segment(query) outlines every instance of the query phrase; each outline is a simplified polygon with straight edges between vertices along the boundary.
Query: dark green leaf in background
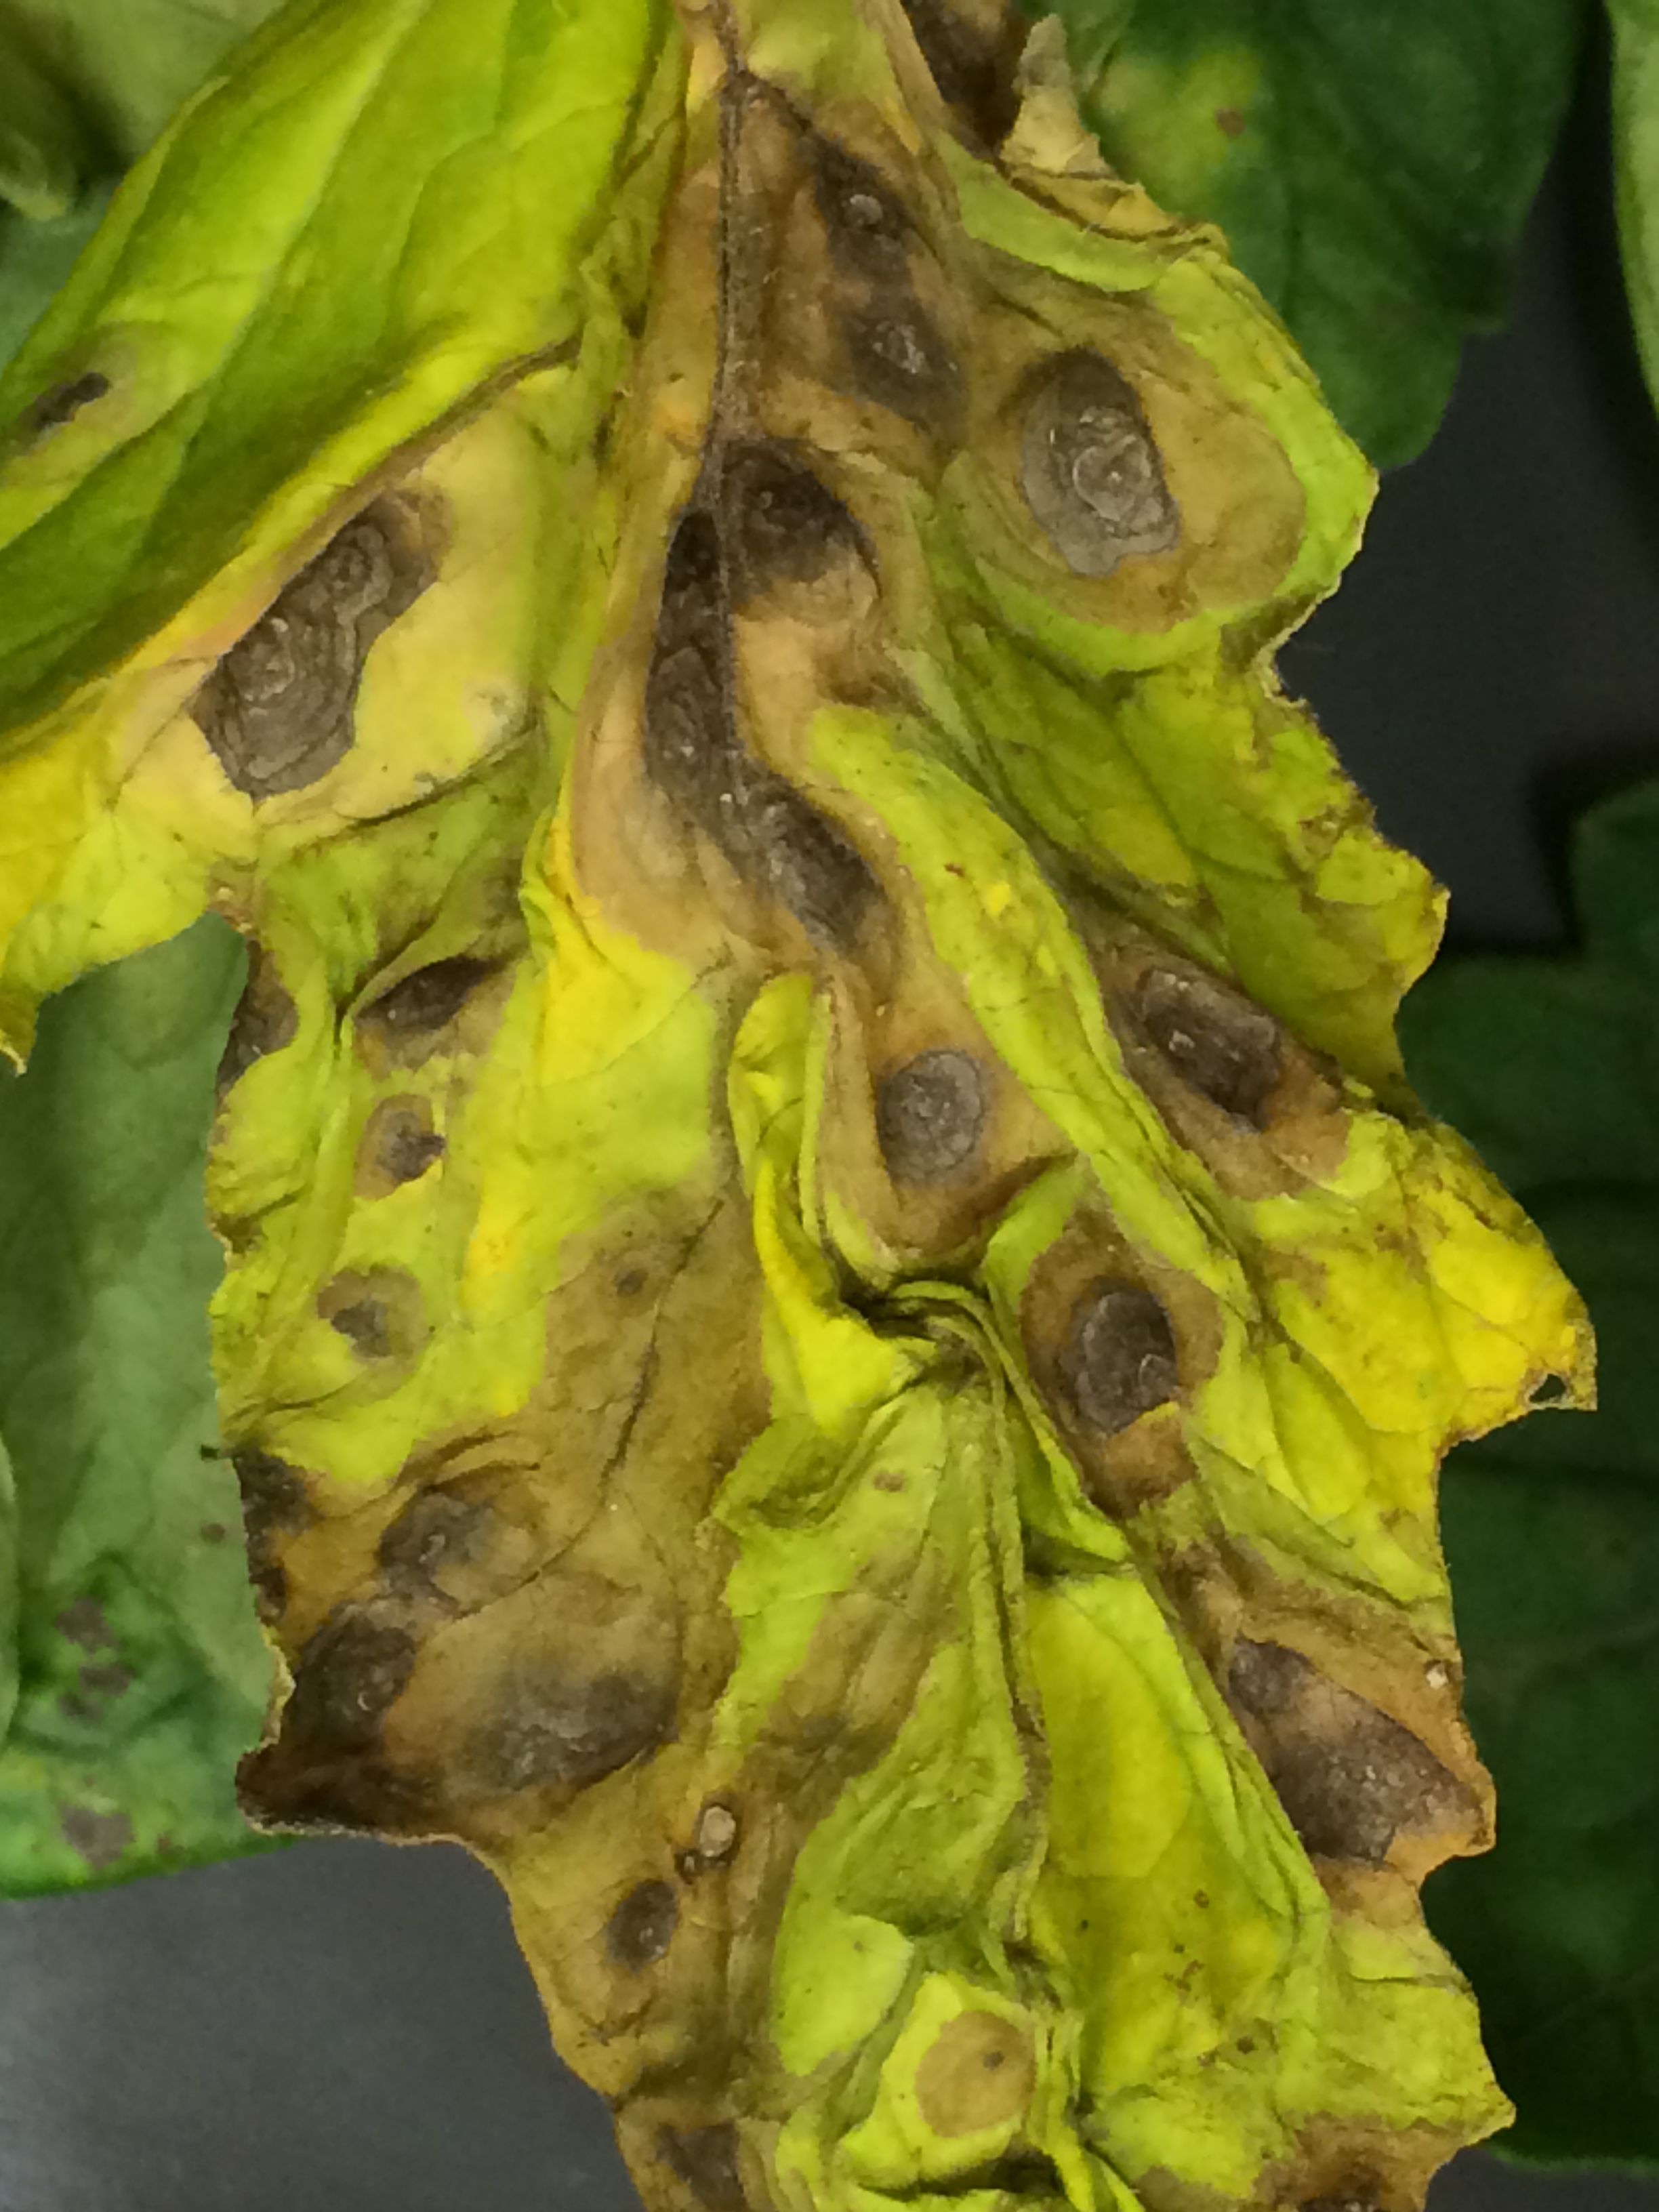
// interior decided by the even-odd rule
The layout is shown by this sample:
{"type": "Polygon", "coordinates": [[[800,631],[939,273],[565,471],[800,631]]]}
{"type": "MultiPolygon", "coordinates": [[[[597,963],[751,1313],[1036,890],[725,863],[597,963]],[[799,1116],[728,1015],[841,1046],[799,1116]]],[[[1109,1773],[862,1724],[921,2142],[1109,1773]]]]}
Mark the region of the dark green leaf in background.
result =
{"type": "Polygon", "coordinates": [[[1586,12],[1577,0],[1042,0],[1065,24],[1086,113],[1111,161],[1176,212],[1218,222],[1240,264],[1282,314],[1316,372],[1340,419],[1379,465],[1411,459],[1431,436],[1448,401],[1463,339],[1497,328],[1506,315],[1516,241],[1567,105],[1586,12]]]}
{"type": "Polygon", "coordinates": [[[1429,1105],[1462,1128],[1537,1220],[1588,1302],[1599,1340],[1600,1411],[1530,1421],[1454,1452],[1443,1479],[1443,1511],[1473,1729],[1498,1787],[1498,1844],[1491,1859],[1452,1863],[1427,1885],[1428,1917],[1476,1986],[1490,2055],[1520,2117],[1498,2147],[1540,2160],[1659,2161],[1659,786],[1645,786],[1598,807],[1581,824],[1574,857],[1584,951],[1560,957],[1483,957],[1443,962],[1407,1000],[1402,1025],[1409,1070],[1429,1105]]]}
{"type": "Polygon", "coordinates": [[[61,283],[100,219],[113,184],[241,36],[273,11],[277,0],[0,0],[0,362],[5,362],[61,283]]]}
{"type": "Polygon", "coordinates": [[[240,939],[211,919],[168,944],[95,973],[48,1005],[27,1073],[0,1076],[0,1438],[9,1458],[15,1498],[0,1487],[0,1716],[13,1683],[16,1698],[0,1742],[0,1891],[15,1894],[72,1887],[258,1847],[234,1802],[234,1762],[260,1733],[270,1668],[247,1583],[234,1478],[214,1452],[216,1428],[206,1311],[222,1264],[204,1213],[204,1165],[215,1071],[246,963],[240,939]]]}
{"type": "Polygon", "coordinates": [[[1659,0],[1608,0],[1614,35],[1613,114],[1619,222],[1626,288],[1636,337],[1650,392],[1659,403],[1659,0]]]}

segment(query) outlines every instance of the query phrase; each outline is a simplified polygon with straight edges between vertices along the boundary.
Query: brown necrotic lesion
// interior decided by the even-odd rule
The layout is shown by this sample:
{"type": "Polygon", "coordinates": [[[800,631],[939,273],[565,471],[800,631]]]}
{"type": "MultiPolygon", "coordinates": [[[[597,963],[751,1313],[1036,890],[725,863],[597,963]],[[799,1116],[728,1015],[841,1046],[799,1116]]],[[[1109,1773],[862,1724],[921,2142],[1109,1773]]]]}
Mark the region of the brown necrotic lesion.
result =
{"type": "Polygon", "coordinates": [[[1225,1683],[1230,1701],[1248,1723],[1269,1782],[1305,1848],[1315,1856],[1376,1868],[1386,1862],[1397,1837],[1455,1829],[1472,1822],[1475,1810],[1470,1792],[1411,1731],[1361,1697],[1322,1674],[1301,1653],[1275,1643],[1240,1639],[1234,1650],[1225,1683]]]}
{"type": "Polygon", "coordinates": [[[1044,366],[1027,401],[1021,442],[1020,484],[1030,512],[1069,568],[1083,576],[1108,577],[1126,557],[1168,551],[1179,541],[1179,516],[1139,398],[1127,379],[1103,356],[1086,349],[1062,355],[1044,366]]]}
{"type": "Polygon", "coordinates": [[[938,1048],[921,1053],[885,1077],[877,1093],[876,1118],[878,1139],[884,1163],[896,1182],[929,1184],[945,1181],[970,1164],[977,1152],[986,1121],[988,1103],[985,1075],[972,1056],[957,1048],[938,1048]]]}
{"type": "MultiPolygon", "coordinates": [[[[646,773],[661,793],[714,845],[742,881],[784,905],[814,942],[845,950],[879,893],[872,872],[840,830],[790,782],[753,757],[738,730],[732,673],[730,565],[720,515],[712,503],[692,506],[678,520],[668,550],[657,627],[646,679],[641,750],[646,773]]],[[[751,506],[744,538],[770,532],[771,519],[757,526],[751,506]]],[[[799,505],[811,498],[797,481],[791,495],[799,505]]]]}
{"type": "Polygon", "coordinates": [[[1126,1281],[1102,1280],[1089,1287],[1075,1310],[1063,1370],[1076,1409],[1088,1426],[1101,1436],[1112,1436],[1176,1395],[1179,1382],[1176,1341],[1168,1316],[1161,1303],[1145,1287],[1126,1281]]]}
{"type": "Polygon", "coordinates": [[[1190,1088],[1232,1117],[1259,1129],[1265,1126],[1268,1102],[1281,1078],[1283,1053],[1278,1022],[1236,992],[1228,990],[1195,971],[1154,966],[1146,967],[1122,997],[1121,1006],[1132,1023],[1190,1088]]]}
{"type": "Polygon", "coordinates": [[[222,659],[192,702],[191,712],[232,785],[257,801],[312,786],[343,758],[352,743],[354,705],[365,659],[374,639],[428,586],[434,572],[410,505],[388,496],[373,502],[343,527],[283,589],[266,612],[222,659]]]}
{"type": "Polygon", "coordinates": [[[823,229],[836,291],[830,306],[844,349],[847,379],[854,392],[938,436],[951,437],[961,421],[965,387],[961,365],[939,321],[919,295],[915,263],[923,250],[904,204],[875,166],[826,136],[814,132],[807,139],[814,199],[823,229]]]}

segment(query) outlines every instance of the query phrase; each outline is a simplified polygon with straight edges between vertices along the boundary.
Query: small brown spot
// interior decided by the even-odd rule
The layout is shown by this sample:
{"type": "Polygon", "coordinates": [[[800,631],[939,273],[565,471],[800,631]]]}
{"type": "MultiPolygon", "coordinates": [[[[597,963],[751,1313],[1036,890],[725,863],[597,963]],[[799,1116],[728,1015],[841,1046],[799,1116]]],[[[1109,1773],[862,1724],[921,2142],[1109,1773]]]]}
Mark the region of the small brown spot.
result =
{"type": "Polygon", "coordinates": [[[378,1103],[366,1125],[360,1150],[357,1186],[363,1196],[384,1196],[424,1175],[446,1153],[446,1139],[433,1127],[431,1107],[423,1097],[387,1097],[378,1103]]]}
{"type": "Polygon", "coordinates": [[[1027,407],[1022,445],[1021,486],[1032,514],[1073,571],[1091,577],[1108,577],[1126,557],[1169,550],[1179,537],[1178,513],[1164,483],[1162,464],[1135,391],[1115,368],[1097,353],[1077,350],[1048,363],[1027,407]]]}
{"type": "Polygon", "coordinates": [[[1166,1312],[1148,1290],[1127,1282],[1107,1280],[1093,1285],[1077,1306],[1064,1370],[1076,1407],[1086,1424],[1103,1435],[1115,1434],[1176,1395],[1179,1384],[1176,1345],[1166,1312]]]}
{"type": "Polygon", "coordinates": [[[1000,2125],[1022,2115],[1030,2101],[1036,2074],[1030,2035],[1017,2024],[988,2011],[962,2012],[942,2027],[917,2067],[915,2087],[917,2103],[926,2123],[937,2136],[948,2137],[1000,2125]]]}
{"type": "Polygon", "coordinates": [[[747,2212],[747,2201],[741,2178],[738,2131],[733,2123],[728,2121],[696,2127],[661,2127],[657,2135],[657,2153],[708,2212],[747,2212]]]}
{"type": "Polygon", "coordinates": [[[922,1053],[884,1079],[878,1093],[876,1112],[878,1140],[890,1173],[897,1182],[926,1184],[944,1181],[968,1164],[979,1146],[987,1115],[986,1081],[978,1062],[965,1051],[941,1048],[922,1053]]]}
{"type": "Polygon", "coordinates": [[[1214,120],[1218,128],[1226,137],[1236,139],[1243,134],[1246,128],[1246,118],[1242,111],[1236,106],[1222,106],[1214,112],[1214,120]]]}
{"type": "Polygon", "coordinates": [[[58,1826],[67,1844],[95,1872],[106,1871],[123,1856],[134,1840],[131,1820],[123,1813],[104,1813],[88,1807],[71,1806],[62,1809],[58,1826]]]}
{"type": "Polygon", "coordinates": [[[398,1269],[345,1270],[333,1278],[316,1299],[319,1316],[349,1341],[361,1358],[375,1363],[406,1356],[416,1349],[424,1334],[420,1289],[414,1278],[398,1269]]]}
{"type": "Polygon", "coordinates": [[[283,985],[274,960],[258,940],[248,941],[246,980],[234,1012],[216,1078],[216,1095],[221,1099],[257,1060],[290,1044],[297,1032],[298,1017],[295,1003],[283,985]]]}
{"type": "Polygon", "coordinates": [[[672,1684],[609,1673],[590,1679],[574,1678],[554,1668],[524,1668],[506,1683],[496,1717],[473,1744],[473,1761],[486,1788],[507,1793],[544,1785],[585,1785],[596,1781],[672,1737],[676,1704],[672,1684]]]}
{"type": "Polygon", "coordinates": [[[203,1541],[215,1545],[222,1543],[228,1538],[229,1531],[224,1524],[217,1522],[206,1522],[201,1525],[198,1533],[203,1541]]]}
{"type": "Polygon", "coordinates": [[[453,1022],[473,990],[497,969],[497,963],[477,956],[458,955],[434,961],[406,975],[359,1012],[357,1020],[393,1036],[432,1036],[453,1022]]]}
{"type": "Polygon", "coordinates": [[[124,1662],[117,1661],[82,1668],[79,1679],[81,1687],[100,1699],[115,1699],[130,1687],[136,1678],[133,1669],[124,1662]]]}
{"type": "Polygon", "coordinates": [[[879,1470],[872,1478],[874,1487],[888,1492],[901,1492],[905,1489],[906,1484],[904,1476],[892,1470],[879,1470]]]}
{"type": "Polygon", "coordinates": [[[107,395],[112,387],[108,375],[91,369],[49,387],[26,407],[19,422],[25,442],[30,444],[67,423],[86,406],[107,395]]]}
{"type": "Polygon", "coordinates": [[[639,1971],[659,1960],[668,1950],[678,1924],[678,1904],[672,1885],[655,1879],[638,1884],[624,1896],[613,1912],[605,1930],[606,1949],[611,1960],[632,1971],[639,1971]]]}
{"type": "Polygon", "coordinates": [[[1322,1675],[1301,1654],[1279,1644],[1239,1640],[1226,1678],[1229,1701],[1251,1722],[1264,1769],[1289,1820],[1310,1854],[1367,1865],[1382,1865],[1398,1834],[1433,1832],[1465,1819],[1474,1810],[1468,1790],[1413,1733],[1358,1695],[1322,1675]]]}
{"type": "Polygon", "coordinates": [[[88,1651],[113,1647],[118,1643],[101,1604],[91,1596],[82,1595],[64,1607],[54,1618],[54,1626],[65,1638],[88,1651]]]}
{"type": "Polygon", "coordinates": [[[1283,1048],[1278,1023],[1248,1000],[1202,976],[1149,967],[1125,998],[1126,1009],[1133,1021],[1188,1085],[1232,1117],[1260,1128],[1264,1124],[1267,1100],[1280,1079],[1283,1048]]]}
{"type": "Polygon", "coordinates": [[[630,1267],[619,1272],[613,1280],[613,1290],[617,1297],[629,1299],[635,1297],[646,1287],[648,1279],[646,1270],[637,1267],[630,1267]]]}

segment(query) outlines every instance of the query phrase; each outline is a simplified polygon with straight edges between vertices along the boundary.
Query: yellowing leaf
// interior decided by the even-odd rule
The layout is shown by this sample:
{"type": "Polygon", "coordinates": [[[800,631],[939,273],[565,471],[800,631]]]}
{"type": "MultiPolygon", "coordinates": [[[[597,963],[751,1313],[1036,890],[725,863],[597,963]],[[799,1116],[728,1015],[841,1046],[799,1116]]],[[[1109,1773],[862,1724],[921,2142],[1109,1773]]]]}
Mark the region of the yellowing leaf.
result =
{"type": "Polygon", "coordinates": [[[1548,1376],[1588,1389],[1583,1316],[1533,1230],[1402,1085],[1392,1014],[1435,945],[1438,894],[1385,845],[1270,659],[1356,544],[1370,477],[1221,243],[1098,171],[1041,41],[1000,155],[943,95],[896,6],[774,0],[683,15],[573,0],[515,45],[481,46],[476,4],[292,10],[155,154],[12,393],[29,432],[5,499],[52,616],[20,653],[5,1015],[20,1048],[39,996],[213,904],[252,942],[208,1184],[230,1262],[214,1312],[222,1414],[245,1488],[257,1589],[293,1686],[241,1785],[267,1821],[460,1838],[500,1873],[562,2051],[617,2106],[623,2145],[653,2205],[854,2212],[938,2198],[1151,2211],[1334,2202],[1403,2212],[1443,2156],[1503,2121],[1465,1986],[1423,1929],[1415,1893],[1430,1867],[1491,1839],[1491,1794],[1462,1722],[1433,1478],[1448,1443],[1513,1416],[1548,1376]],[[416,61],[398,125],[450,221],[415,230],[378,325],[354,298],[381,249],[273,194],[234,361],[224,350],[235,238],[201,217],[207,303],[173,298],[185,258],[166,181],[262,159],[270,177],[360,175],[356,124],[416,61]],[[163,307],[124,388],[42,412],[44,364],[101,361],[117,264],[163,307]],[[222,465],[140,497],[165,368],[222,465]],[[260,270],[301,268],[318,382],[293,411],[260,270]],[[178,522],[173,566],[70,559],[106,530],[131,553],[178,522]]]}

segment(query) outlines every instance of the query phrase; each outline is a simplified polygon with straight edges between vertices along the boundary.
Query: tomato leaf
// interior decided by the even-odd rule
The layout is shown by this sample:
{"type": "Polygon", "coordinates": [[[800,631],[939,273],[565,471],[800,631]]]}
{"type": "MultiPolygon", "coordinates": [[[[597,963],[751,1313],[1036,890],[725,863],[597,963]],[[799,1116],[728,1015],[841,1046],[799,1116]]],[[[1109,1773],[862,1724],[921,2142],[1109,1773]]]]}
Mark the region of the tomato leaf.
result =
{"type": "Polygon", "coordinates": [[[1659,1758],[1659,786],[1646,786],[1600,805],[1579,824],[1574,854],[1583,948],[1559,957],[1464,957],[1441,967],[1407,1001],[1402,1026],[1411,1070],[1426,1097],[1461,1128],[1523,1197],[1587,1300],[1598,1336],[1599,1407],[1589,1419],[1545,1419],[1458,1449],[1444,1471],[1443,1507],[1472,1724],[1501,1791],[1498,1844],[1490,1862],[1443,1869],[1426,1893],[1431,1923],[1474,1981],[1493,2062],[1519,2115],[1500,2147],[1550,2160],[1659,2161],[1659,1861],[1653,1846],[1653,1789],[1659,1758]]]}
{"type": "Polygon", "coordinates": [[[0,1031],[24,1053],[43,1000],[213,908],[250,941],[206,1180],[228,1262],[211,1316],[221,1413],[286,1696],[239,1784],[264,1820],[462,1839],[499,1873],[561,2049],[612,2100],[633,2173],[660,2212],[789,2201],[853,2212],[949,2193],[1033,2204],[1418,2203],[1437,2163],[1504,2119],[1466,1990],[1420,1921],[1423,1875],[1490,1838],[1491,1793],[1461,1718],[1433,1484],[1446,1444],[1584,1381],[1583,1316],[1531,1224],[1404,1090],[1392,1017],[1438,934],[1439,894],[1377,831],[1271,658],[1353,550],[1373,480],[1275,319],[1218,243],[1107,172],[1040,40],[994,165],[973,149],[983,76],[929,63],[896,5],[774,0],[665,16],[642,0],[309,0],[267,27],[148,156],[0,391],[14,441],[0,495],[11,715],[0,789],[0,1031]]]}
{"type": "Polygon", "coordinates": [[[205,1311],[222,1264],[203,1209],[203,1176],[215,1069],[245,963],[236,938],[207,921],[185,936],[88,977],[52,1005],[27,1073],[0,1077],[0,1419],[10,1468],[7,1664],[15,1665],[15,1697],[0,1745],[0,1888],[11,1894],[87,1885],[261,1846],[234,1803],[234,1760],[258,1737],[271,1674],[247,1586],[235,1482],[215,1452],[217,1431],[205,1311]]]}
{"type": "Polygon", "coordinates": [[[1086,114],[1110,161],[1178,212],[1219,223],[1238,262],[1285,318],[1344,424],[1381,466],[1408,460],[1427,442],[1448,403],[1463,340],[1499,328],[1508,312],[1516,246],[1568,101],[1587,13],[1579,0],[1471,0],[1449,9],[1437,0],[1048,0],[1046,9],[1065,23],[1086,114]]]}

